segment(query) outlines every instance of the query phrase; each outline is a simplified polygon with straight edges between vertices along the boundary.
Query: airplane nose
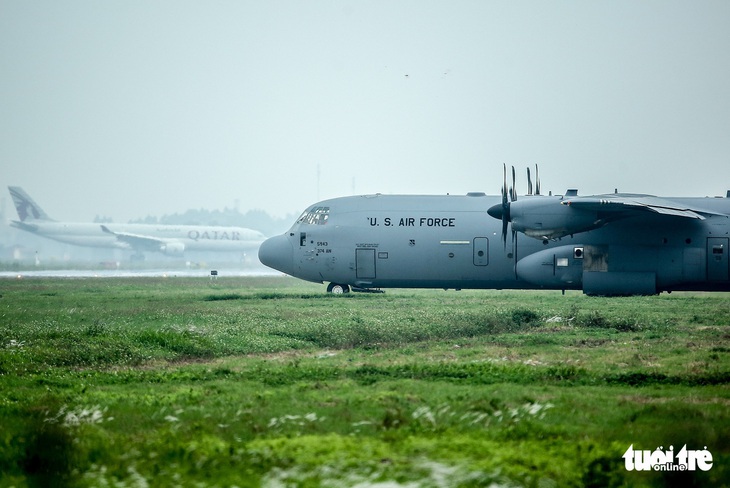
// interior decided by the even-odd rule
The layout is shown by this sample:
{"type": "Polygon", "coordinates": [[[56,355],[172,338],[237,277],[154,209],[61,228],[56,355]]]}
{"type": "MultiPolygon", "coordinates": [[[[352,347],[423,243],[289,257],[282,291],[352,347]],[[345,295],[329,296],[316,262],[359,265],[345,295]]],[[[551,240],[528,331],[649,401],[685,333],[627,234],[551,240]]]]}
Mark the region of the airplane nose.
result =
{"type": "Polygon", "coordinates": [[[290,273],[293,265],[293,249],[291,243],[284,234],[266,239],[260,246],[258,256],[261,263],[269,267],[285,273],[290,273]]]}

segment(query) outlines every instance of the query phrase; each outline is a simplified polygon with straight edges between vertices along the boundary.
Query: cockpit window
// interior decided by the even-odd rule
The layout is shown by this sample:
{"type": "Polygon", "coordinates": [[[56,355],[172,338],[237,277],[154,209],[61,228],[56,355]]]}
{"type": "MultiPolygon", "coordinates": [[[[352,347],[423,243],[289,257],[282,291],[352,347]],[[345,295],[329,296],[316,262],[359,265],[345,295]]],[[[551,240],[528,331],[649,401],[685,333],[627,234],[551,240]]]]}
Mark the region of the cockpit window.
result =
{"type": "Polygon", "coordinates": [[[320,225],[323,225],[327,223],[329,216],[330,207],[314,207],[309,210],[304,212],[301,216],[297,221],[297,223],[320,225]]]}

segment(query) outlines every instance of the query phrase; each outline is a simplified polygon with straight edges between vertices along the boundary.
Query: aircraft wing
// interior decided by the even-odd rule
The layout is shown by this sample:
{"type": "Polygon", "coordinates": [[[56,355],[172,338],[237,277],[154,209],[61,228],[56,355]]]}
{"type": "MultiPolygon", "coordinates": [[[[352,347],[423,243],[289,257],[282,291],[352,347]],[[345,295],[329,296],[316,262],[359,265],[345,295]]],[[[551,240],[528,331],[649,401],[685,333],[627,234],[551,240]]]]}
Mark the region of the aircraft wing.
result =
{"type": "Polygon", "coordinates": [[[101,225],[101,229],[105,232],[114,235],[120,241],[128,245],[133,249],[153,251],[163,251],[173,243],[167,240],[145,235],[123,232],[113,231],[104,225],[101,225]]]}
{"type": "Polygon", "coordinates": [[[666,215],[703,220],[710,215],[726,215],[705,209],[688,207],[675,201],[650,195],[618,194],[578,197],[572,197],[565,199],[561,203],[576,209],[582,209],[604,213],[629,213],[647,211],[666,215]]]}

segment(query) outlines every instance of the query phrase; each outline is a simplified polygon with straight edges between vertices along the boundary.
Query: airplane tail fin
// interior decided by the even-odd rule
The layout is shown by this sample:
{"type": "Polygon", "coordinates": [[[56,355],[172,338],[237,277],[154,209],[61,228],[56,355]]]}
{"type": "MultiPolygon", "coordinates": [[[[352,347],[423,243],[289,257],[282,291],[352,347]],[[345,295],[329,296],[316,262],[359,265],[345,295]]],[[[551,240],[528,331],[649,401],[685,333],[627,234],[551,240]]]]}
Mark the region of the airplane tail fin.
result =
{"type": "Polygon", "coordinates": [[[40,220],[52,221],[52,220],[39,205],[37,205],[34,201],[21,187],[9,186],[8,188],[14,203],[19,218],[21,222],[40,220]]]}

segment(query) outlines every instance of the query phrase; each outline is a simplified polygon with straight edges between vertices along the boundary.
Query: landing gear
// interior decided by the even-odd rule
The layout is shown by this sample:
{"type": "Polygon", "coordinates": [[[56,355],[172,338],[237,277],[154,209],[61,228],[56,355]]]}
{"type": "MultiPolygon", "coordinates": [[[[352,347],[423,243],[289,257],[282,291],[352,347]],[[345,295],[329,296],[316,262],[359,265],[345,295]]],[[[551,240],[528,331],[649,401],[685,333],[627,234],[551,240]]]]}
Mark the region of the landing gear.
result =
{"type": "Polygon", "coordinates": [[[327,292],[330,293],[336,294],[336,295],[349,293],[350,289],[349,285],[346,285],[334,283],[330,283],[327,287],[327,292]]]}

